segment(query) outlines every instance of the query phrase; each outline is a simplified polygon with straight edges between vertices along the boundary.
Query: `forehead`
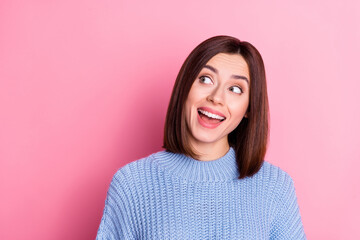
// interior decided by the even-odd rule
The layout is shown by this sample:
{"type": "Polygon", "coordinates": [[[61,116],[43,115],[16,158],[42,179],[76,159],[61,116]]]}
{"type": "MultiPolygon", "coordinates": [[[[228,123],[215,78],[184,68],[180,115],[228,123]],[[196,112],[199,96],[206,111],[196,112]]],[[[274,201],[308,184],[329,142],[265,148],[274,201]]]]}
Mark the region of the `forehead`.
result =
{"type": "Polygon", "coordinates": [[[219,53],[211,58],[206,64],[211,66],[218,70],[220,75],[221,74],[242,75],[248,78],[249,80],[249,69],[247,64],[244,58],[239,54],[238,54],[219,53]]]}

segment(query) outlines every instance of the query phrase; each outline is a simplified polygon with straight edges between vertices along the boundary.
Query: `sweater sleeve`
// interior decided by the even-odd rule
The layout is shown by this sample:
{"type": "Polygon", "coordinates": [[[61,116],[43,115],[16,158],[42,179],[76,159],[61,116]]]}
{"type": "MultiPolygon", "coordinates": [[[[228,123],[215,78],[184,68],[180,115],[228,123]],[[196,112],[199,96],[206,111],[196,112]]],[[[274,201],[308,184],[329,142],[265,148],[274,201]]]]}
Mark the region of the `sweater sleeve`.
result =
{"type": "Polygon", "coordinates": [[[124,240],[136,239],[132,222],[130,201],[129,200],[128,187],[125,180],[126,179],[124,175],[120,169],[114,176],[111,182],[110,186],[108,190],[104,209],[103,214],[97,234],[96,240],[109,240],[126,239],[124,240]]]}
{"type": "Polygon", "coordinates": [[[295,190],[294,183],[290,176],[284,172],[280,178],[281,186],[280,190],[277,195],[277,210],[275,218],[272,225],[270,239],[275,240],[281,239],[292,240],[301,240],[306,239],[301,218],[298,204],[295,190]]]}

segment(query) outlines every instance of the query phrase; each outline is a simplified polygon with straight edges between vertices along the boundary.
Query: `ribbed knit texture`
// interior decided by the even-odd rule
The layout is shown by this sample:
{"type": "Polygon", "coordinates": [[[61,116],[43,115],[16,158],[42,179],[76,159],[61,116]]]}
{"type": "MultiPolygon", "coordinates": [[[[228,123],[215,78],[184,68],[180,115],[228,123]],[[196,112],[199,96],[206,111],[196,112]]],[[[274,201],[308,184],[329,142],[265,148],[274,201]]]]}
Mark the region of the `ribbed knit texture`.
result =
{"type": "Polygon", "coordinates": [[[265,161],[259,172],[252,177],[239,180],[235,157],[235,152],[231,147],[226,155],[214,161],[199,161],[183,155],[162,151],[128,164],[121,168],[114,176],[108,191],[103,215],[97,235],[97,239],[159,239],[184,240],[217,239],[221,240],[234,239],[297,239],[306,239],[300,215],[293,182],[289,175],[277,167],[265,161]]]}

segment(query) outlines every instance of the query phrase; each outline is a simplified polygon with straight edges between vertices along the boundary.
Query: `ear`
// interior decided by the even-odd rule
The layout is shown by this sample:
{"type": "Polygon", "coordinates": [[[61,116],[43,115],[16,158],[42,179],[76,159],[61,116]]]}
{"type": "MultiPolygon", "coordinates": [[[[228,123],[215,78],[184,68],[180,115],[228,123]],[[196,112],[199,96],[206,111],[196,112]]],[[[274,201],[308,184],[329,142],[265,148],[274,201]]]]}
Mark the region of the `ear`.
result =
{"type": "Polygon", "coordinates": [[[244,118],[248,118],[248,112],[246,112],[244,116],[244,118]]]}

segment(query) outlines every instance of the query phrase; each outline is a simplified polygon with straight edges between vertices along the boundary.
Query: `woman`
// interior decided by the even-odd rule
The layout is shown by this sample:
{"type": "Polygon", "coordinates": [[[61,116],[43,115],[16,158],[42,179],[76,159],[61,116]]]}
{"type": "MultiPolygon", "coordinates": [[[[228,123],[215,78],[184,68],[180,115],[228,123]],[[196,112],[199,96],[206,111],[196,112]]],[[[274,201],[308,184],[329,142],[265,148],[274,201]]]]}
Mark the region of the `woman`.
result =
{"type": "Polygon", "coordinates": [[[264,160],[268,135],[268,103],[264,65],[260,54],[251,44],[228,36],[218,36],[206,40],[194,49],[184,63],[177,77],[166,116],[164,139],[165,150],[125,165],[114,176],[108,192],[103,215],[98,232],[97,239],[297,239],[306,239],[302,224],[292,179],[288,174],[264,160]]]}

